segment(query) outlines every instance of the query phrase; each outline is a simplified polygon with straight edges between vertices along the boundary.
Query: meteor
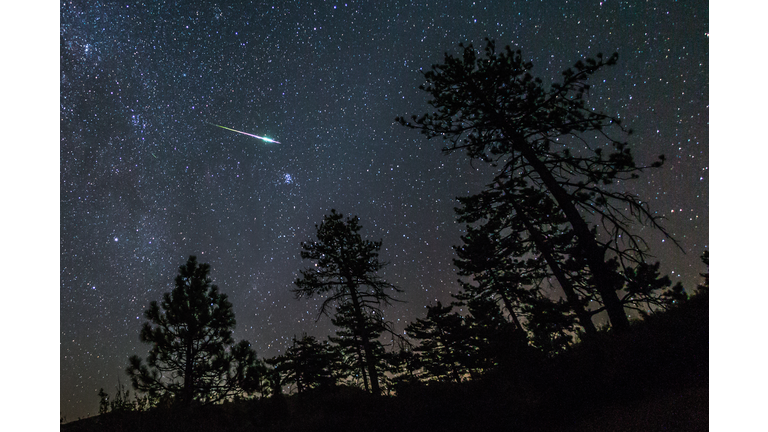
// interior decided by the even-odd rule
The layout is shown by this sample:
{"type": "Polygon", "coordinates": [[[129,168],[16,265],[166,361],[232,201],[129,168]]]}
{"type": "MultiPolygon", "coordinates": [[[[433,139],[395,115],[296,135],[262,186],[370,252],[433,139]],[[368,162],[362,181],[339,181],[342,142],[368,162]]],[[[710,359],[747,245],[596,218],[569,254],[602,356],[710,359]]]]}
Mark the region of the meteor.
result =
{"type": "Polygon", "coordinates": [[[217,124],[209,123],[208,121],[208,124],[227,130],[235,132],[242,134],[262,140],[266,142],[278,144],[280,144],[280,142],[264,137],[244,132],[233,129],[223,126],[217,124]]]}

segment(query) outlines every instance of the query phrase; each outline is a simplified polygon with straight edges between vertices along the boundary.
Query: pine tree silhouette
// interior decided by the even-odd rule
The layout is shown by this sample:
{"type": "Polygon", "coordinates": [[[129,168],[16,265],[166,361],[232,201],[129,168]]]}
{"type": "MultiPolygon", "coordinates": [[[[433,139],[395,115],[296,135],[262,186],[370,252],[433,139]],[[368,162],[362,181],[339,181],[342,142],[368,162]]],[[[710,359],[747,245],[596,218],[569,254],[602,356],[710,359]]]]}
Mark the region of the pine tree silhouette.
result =
{"type": "Polygon", "coordinates": [[[187,407],[219,401],[244,391],[254,391],[262,371],[254,351],[246,340],[235,344],[232,334],[236,322],[231,304],[209,277],[210,268],[209,264],[198,264],[195,256],[190,256],[186,264],[181,266],[172,291],[164,294],[162,303],[152,302],[144,314],[149,321],[144,323],[140,336],[141,341],[152,345],[145,364],[138,355],[130,356],[127,372],[135,390],[145,392],[154,398],[171,397],[174,402],[187,407]]]}
{"type": "Polygon", "coordinates": [[[368,321],[367,316],[374,315],[381,316],[381,306],[395,300],[387,291],[402,292],[398,288],[380,278],[376,273],[386,265],[378,260],[378,252],[382,245],[381,241],[363,240],[359,233],[361,226],[357,217],[346,217],[332,210],[317,228],[317,240],[302,243],[301,258],[315,261],[315,266],[300,271],[301,277],[295,281],[296,287],[293,291],[297,298],[325,295],[320,314],[327,314],[329,306],[333,304],[350,306],[354,322],[352,327],[362,346],[363,354],[372,392],[377,395],[381,394],[378,371],[376,366],[378,362],[373,343],[366,328],[368,321]]]}

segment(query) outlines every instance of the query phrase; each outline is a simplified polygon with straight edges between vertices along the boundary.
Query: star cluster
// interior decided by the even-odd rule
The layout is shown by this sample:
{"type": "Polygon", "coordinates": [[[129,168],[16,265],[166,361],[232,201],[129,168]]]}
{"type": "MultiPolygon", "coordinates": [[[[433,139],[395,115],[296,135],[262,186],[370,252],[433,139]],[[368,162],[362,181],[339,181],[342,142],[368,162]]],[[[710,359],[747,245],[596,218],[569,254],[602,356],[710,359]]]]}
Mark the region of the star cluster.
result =
{"type": "Polygon", "coordinates": [[[664,153],[668,161],[660,170],[652,170],[627,187],[647,200],[685,250],[685,255],[656,232],[643,232],[665,271],[691,291],[705,270],[698,257],[708,248],[708,67],[708,2],[626,1],[508,1],[444,2],[413,0],[347,1],[236,2],[135,2],[63,1],[60,6],[60,330],[61,414],[72,420],[97,413],[99,387],[113,393],[131,354],[145,355],[147,348],[138,340],[145,307],[171,289],[178,268],[190,254],[212,266],[211,277],[233,304],[237,320],[236,339],[248,339],[262,358],[279,354],[293,335],[305,332],[322,338],[334,332],[329,319],[317,319],[317,304],[293,298],[290,289],[304,263],[299,256],[301,242],[311,239],[321,218],[332,209],[360,217],[366,238],[383,240],[382,258],[390,263],[381,276],[403,289],[403,302],[384,311],[399,330],[437,300],[448,302],[458,286],[451,260],[462,229],[454,218],[455,197],[477,193],[489,177],[487,168],[470,165],[462,155],[441,155],[440,145],[394,123],[394,117],[428,112],[421,73],[463,42],[482,48],[484,36],[522,49],[540,76],[551,80],[582,57],[619,52],[619,64],[598,74],[589,100],[597,108],[620,117],[635,132],[629,139],[638,162],[648,164],[664,153]],[[279,141],[271,143],[215,127],[211,123],[279,141]]]}

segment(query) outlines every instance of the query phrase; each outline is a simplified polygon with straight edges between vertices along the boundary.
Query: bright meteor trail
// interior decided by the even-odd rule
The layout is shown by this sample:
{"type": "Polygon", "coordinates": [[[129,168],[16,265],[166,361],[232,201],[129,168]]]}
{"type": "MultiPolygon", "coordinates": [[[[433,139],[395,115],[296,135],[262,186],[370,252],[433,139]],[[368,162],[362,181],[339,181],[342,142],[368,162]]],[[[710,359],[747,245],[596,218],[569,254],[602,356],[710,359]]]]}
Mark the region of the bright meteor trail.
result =
{"type": "Polygon", "coordinates": [[[207,123],[209,124],[227,130],[235,132],[259,139],[270,143],[280,144],[280,142],[264,137],[244,132],[233,129],[223,126],[211,123],[207,123]]]}

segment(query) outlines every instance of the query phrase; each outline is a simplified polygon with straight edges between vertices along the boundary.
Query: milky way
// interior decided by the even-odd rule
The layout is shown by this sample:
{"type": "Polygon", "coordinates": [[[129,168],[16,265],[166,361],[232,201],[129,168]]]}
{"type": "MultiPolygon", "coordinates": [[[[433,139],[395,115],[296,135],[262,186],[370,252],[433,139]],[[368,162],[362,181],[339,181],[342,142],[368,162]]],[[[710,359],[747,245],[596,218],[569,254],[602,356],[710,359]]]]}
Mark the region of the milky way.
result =
{"type": "Polygon", "coordinates": [[[489,169],[469,163],[461,154],[442,156],[439,140],[430,141],[394,122],[395,117],[428,112],[421,73],[463,42],[482,47],[485,36],[521,49],[534,65],[534,72],[547,81],[583,57],[619,52],[618,65],[600,72],[593,80],[590,104],[622,119],[635,132],[629,139],[638,164],[648,164],[664,153],[668,163],[625,186],[649,201],[652,210],[666,217],[665,225],[683,247],[685,254],[647,228],[642,233],[672,279],[693,290],[705,268],[698,257],[708,248],[708,95],[709,91],[708,2],[600,1],[296,2],[148,2],[144,4],[83,1],[62,2],[60,29],[60,329],[61,414],[71,420],[97,413],[99,387],[113,394],[118,381],[127,382],[124,371],[130,354],[145,356],[147,349],[138,339],[144,308],[170,290],[178,268],[190,254],[212,266],[211,277],[233,304],[237,322],[235,339],[248,339],[262,358],[278,355],[292,336],[305,332],[323,338],[334,331],[327,317],[316,322],[317,302],[293,299],[290,289],[301,268],[300,247],[331,208],[360,217],[365,237],[383,241],[382,258],[390,263],[381,276],[403,289],[403,302],[385,310],[385,317],[401,329],[437,300],[447,303],[458,289],[451,246],[459,244],[462,227],[454,221],[455,197],[477,193],[488,179],[489,169]],[[208,123],[279,140],[281,144],[258,143],[240,134],[226,133],[208,123]]]}

